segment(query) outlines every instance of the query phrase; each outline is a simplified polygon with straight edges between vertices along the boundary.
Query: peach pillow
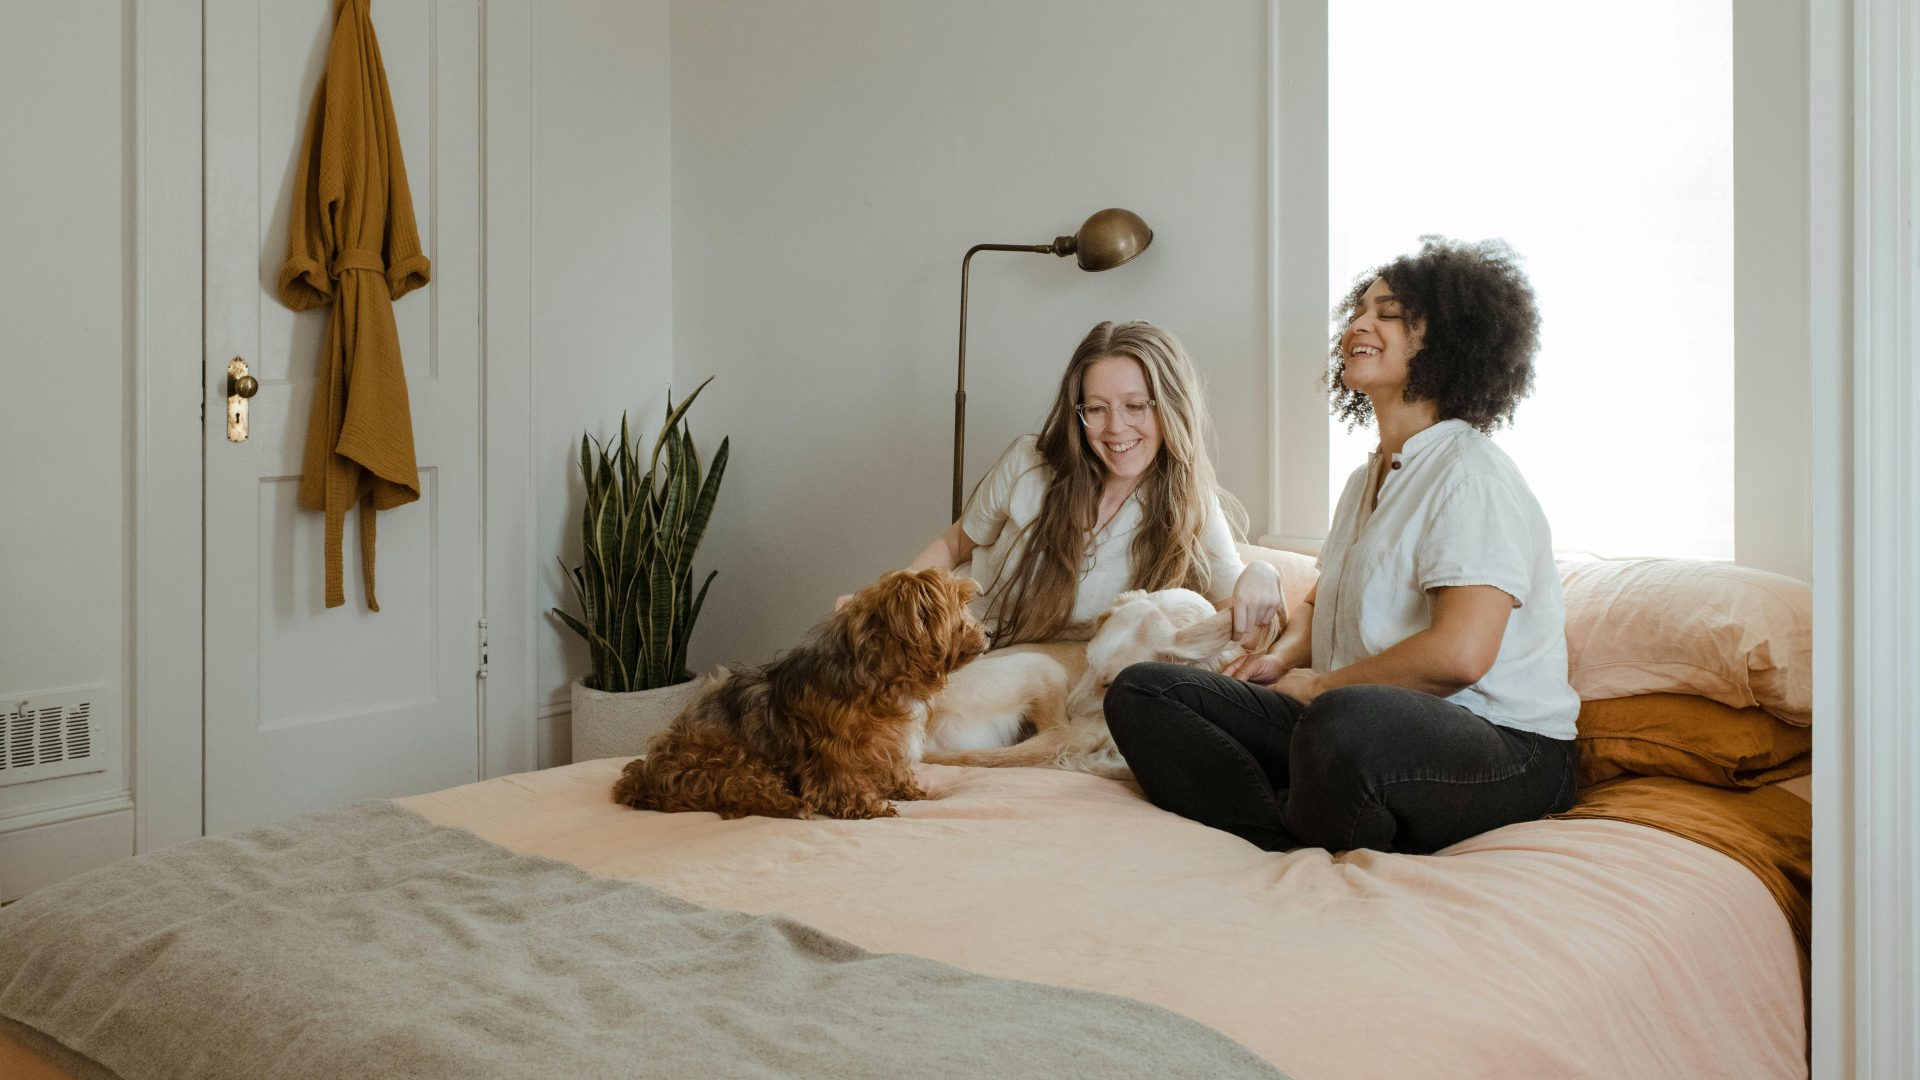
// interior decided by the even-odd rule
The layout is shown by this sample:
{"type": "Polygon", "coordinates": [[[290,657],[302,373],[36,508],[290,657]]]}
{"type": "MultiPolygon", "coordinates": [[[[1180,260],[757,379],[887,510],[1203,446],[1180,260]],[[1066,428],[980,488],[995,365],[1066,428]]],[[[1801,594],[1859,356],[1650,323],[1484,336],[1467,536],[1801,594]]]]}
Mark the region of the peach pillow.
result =
{"type": "Polygon", "coordinates": [[[1811,586],[1785,576],[1725,563],[1678,559],[1562,560],[1570,682],[1583,700],[1617,698],[1656,693],[1693,694],[1739,709],[1759,706],[1792,725],[1811,724],[1812,629],[1811,586]]]}
{"type": "Polygon", "coordinates": [[[1578,786],[1582,788],[1623,775],[1668,776],[1724,787],[1753,788],[1810,773],[1811,732],[1808,727],[1788,724],[1760,707],[1737,709],[1695,695],[1653,694],[1583,702],[1577,723],[1579,754],[1578,786]]]}

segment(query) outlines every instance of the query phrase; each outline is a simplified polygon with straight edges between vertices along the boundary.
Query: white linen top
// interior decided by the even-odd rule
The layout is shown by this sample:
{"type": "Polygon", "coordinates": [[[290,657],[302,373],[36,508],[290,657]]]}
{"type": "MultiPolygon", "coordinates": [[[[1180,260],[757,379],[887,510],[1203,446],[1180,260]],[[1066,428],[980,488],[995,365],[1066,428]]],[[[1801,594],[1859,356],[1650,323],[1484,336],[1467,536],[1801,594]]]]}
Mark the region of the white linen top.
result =
{"type": "MultiPolygon", "coordinates": [[[[955,569],[979,582],[983,592],[976,602],[982,615],[1010,586],[1018,550],[1027,544],[1026,527],[1038,516],[1052,473],[1037,448],[1037,436],[1029,435],[1016,439],[978,486],[961,518],[961,527],[976,546],[970,564],[955,569]]],[[[1119,594],[1132,586],[1131,545],[1145,518],[1136,489],[1102,528],[1084,554],[1068,636],[1084,636],[1088,623],[1110,607],[1119,594]]],[[[1229,525],[1215,495],[1209,491],[1202,543],[1208,555],[1211,575],[1205,594],[1213,601],[1227,598],[1244,567],[1229,525]]]]}
{"type": "Polygon", "coordinates": [[[1573,739],[1580,702],[1568,679],[1564,600],[1546,518],[1517,467],[1490,439],[1462,420],[1443,421],[1413,436],[1388,464],[1379,462],[1377,451],[1351,476],[1339,501],[1318,563],[1321,573],[1312,629],[1313,669],[1328,673],[1377,654],[1432,625],[1429,589],[1489,584],[1511,595],[1514,605],[1493,666],[1480,681],[1446,698],[1495,724],[1561,739],[1573,739]],[[1387,466],[1375,507],[1366,507],[1369,469],[1387,466]]]}

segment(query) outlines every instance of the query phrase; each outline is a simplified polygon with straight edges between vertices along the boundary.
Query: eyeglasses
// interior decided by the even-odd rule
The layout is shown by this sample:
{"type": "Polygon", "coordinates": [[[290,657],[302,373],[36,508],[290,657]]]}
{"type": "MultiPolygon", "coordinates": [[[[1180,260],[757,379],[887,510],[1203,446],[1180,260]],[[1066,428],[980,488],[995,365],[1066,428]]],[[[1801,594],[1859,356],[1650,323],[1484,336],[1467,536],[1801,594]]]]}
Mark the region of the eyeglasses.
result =
{"type": "MultiPolygon", "coordinates": [[[[1113,419],[1114,407],[1103,403],[1075,405],[1075,410],[1081,421],[1087,427],[1106,427],[1113,419]]],[[[1125,401],[1119,405],[1119,410],[1129,424],[1139,425],[1157,407],[1157,401],[1150,399],[1125,401]]]]}

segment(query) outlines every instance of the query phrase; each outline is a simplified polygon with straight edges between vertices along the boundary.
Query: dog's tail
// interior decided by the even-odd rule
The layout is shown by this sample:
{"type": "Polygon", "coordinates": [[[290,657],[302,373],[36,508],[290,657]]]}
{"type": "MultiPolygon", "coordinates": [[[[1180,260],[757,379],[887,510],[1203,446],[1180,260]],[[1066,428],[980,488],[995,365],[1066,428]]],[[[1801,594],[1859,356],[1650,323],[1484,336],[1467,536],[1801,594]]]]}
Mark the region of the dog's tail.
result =
{"type": "Polygon", "coordinates": [[[708,811],[729,819],[753,815],[795,818],[806,817],[810,807],[791,790],[785,777],[751,754],[740,743],[714,731],[679,732],[671,730],[658,740],[647,755],[628,763],[613,789],[613,801],[636,808],[669,812],[708,811]]]}

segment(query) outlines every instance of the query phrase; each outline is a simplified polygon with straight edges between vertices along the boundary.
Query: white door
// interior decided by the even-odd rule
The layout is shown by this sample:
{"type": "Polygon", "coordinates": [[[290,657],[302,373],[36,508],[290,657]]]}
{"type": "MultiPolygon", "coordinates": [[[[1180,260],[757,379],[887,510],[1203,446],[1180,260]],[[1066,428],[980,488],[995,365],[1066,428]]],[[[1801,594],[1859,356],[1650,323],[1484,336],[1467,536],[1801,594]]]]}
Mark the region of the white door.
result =
{"type": "Polygon", "coordinates": [[[394,102],[423,248],[432,262],[432,282],[395,303],[410,395],[422,497],[377,517],[378,614],[367,610],[359,569],[357,506],[349,513],[344,553],[347,605],[323,607],[322,517],[297,505],[296,492],[328,311],[293,313],[279,303],[274,286],[285,252],[293,173],[330,40],[333,2],[318,0],[205,0],[205,792],[205,825],[209,835],[358,798],[398,796],[476,780],[479,766],[478,629],[482,615],[480,0],[378,0],[372,10],[394,102]],[[258,380],[246,442],[229,442],[224,419],[226,366],[238,355],[258,380]]]}

